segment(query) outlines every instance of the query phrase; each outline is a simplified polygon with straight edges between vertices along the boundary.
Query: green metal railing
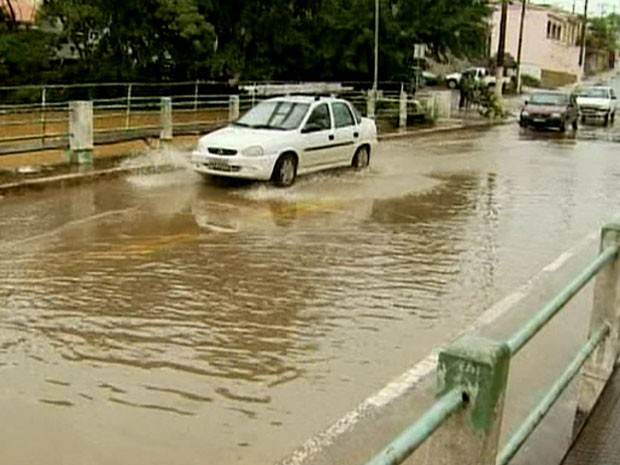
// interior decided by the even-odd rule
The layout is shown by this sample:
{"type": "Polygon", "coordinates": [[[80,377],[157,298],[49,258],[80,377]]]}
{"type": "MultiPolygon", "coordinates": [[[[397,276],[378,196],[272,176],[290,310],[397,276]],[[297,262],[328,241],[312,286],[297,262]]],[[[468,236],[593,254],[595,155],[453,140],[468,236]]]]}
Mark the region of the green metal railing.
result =
{"type": "Polygon", "coordinates": [[[610,376],[618,356],[618,330],[614,329],[620,320],[619,296],[620,266],[618,259],[620,248],[620,225],[608,225],[602,230],[601,253],[583,271],[538,311],[506,341],[499,342],[478,338],[466,337],[440,353],[438,370],[439,396],[429,410],[391,442],[365,465],[399,465],[432,436],[443,445],[453,444],[440,450],[449,457],[442,457],[441,463],[493,465],[505,465],[510,462],[575,377],[582,371],[580,391],[578,402],[578,413],[588,415],[610,376]],[[565,307],[567,303],[595,277],[594,304],[592,309],[590,335],[568,366],[498,454],[498,443],[510,360],[565,307]],[[451,421],[459,415],[465,415],[465,421],[451,421]]]}

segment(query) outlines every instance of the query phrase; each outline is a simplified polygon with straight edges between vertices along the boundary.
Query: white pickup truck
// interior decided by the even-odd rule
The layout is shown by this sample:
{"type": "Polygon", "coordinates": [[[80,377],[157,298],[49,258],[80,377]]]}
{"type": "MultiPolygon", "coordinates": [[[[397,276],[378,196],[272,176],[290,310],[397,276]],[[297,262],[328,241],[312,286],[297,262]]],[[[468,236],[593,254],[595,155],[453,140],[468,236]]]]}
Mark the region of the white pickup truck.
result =
{"type": "MultiPolygon", "coordinates": [[[[448,87],[454,89],[458,87],[463,76],[468,75],[478,82],[484,82],[489,86],[496,86],[496,79],[487,68],[481,67],[470,67],[461,72],[457,72],[446,75],[445,79],[448,87]]],[[[504,89],[510,82],[510,77],[502,77],[502,85],[504,89]]]]}

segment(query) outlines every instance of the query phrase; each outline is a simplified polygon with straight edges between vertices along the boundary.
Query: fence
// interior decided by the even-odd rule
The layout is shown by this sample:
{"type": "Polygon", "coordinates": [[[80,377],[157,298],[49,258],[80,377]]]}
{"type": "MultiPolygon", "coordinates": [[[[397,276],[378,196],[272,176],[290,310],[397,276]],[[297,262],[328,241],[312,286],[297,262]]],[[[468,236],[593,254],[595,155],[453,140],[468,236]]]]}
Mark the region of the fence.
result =
{"type": "Polygon", "coordinates": [[[430,438],[431,453],[435,464],[482,465],[505,465],[510,462],[570,383],[581,371],[579,395],[573,431],[575,438],[612,374],[619,354],[620,292],[620,265],[618,258],[620,247],[620,223],[603,227],[601,239],[600,253],[593,262],[506,341],[495,341],[481,338],[465,337],[439,354],[438,369],[438,399],[426,413],[370,461],[366,465],[396,465],[402,463],[421,445],[430,438]],[[588,339],[565,370],[498,454],[498,442],[508,375],[511,359],[596,275],[594,298],[588,339]]]}
{"type": "Polygon", "coordinates": [[[376,95],[366,90],[367,85],[358,83],[339,84],[325,83],[284,84],[280,83],[254,83],[232,87],[224,83],[196,81],[192,82],[147,84],[127,83],[0,87],[0,155],[54,149],[69,148],[70,132],[70,101],[91,101],[93,106],[93,133],[95,145],[127,141],[148,137],[159,137],[161,131],[162,97],[171,97],[171,110],[172,132],[177,135],[200,133],[225,124],[263,99],[288,93],[323,93],[336,94],[349,100],[364,114],[375,116],[378,123],[384,130],[405,125],[412,115],[449,116],[449,106],[438,104],[439,100],[431,94],[416,95],[415,101],[397,88],[382,91],[376,95]]]}

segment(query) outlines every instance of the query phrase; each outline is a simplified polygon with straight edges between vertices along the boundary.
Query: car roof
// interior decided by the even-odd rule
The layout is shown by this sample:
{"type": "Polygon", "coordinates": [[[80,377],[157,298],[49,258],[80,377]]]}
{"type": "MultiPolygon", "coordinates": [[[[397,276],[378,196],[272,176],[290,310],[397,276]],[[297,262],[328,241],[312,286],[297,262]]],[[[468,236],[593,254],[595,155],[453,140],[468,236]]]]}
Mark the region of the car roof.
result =
{"type": "Polygon", "coordinates": [[[596,89],[609,90],[612,88],[608,86],[595,85],[593,86],[585,86],[581,88],[581,90],[590,89],[596,89]]]}
{"type": "Polygon", "coordinates": [[[531,95],[552,95],[565,96],[569,96],[570,92],[561,91],[553,90],[540,90],[532,93],[531,95]]]}
{"type": "Polygon", "coordinates": [[[292,95],[290,96],[283,96],[271,98],[265,101],[270,102],[287,102],[302,103],[311,104],[318,101],[325,102],[342,102],[345,100],[335,97],[330,97],[310,95],[292,95]]]}

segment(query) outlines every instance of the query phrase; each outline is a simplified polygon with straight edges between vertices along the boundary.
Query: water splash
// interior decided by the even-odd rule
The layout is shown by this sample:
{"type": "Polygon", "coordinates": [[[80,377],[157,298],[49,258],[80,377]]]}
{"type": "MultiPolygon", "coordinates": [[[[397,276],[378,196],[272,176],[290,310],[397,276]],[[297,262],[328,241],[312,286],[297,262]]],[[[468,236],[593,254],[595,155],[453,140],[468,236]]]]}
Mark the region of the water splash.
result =
{"type": "Polygon", "coordinates": [[[122,166],[128,167],[147,166],[158,168],[166,168],[170,167],[191,170],[191,162],[190,160],[191,152],[173,147],[161,147],[156,149],[150,150],[139,156],[128,159],[123,162],[122,166]]]}
{"type": "Polygon", "coordinates": [[[125,160],[121,166],[129,168],[137,168],[136,174],[127,178],[128,182],[134,185],[142,187],[157,187],[190,183],[194,183],[202,179],[192,169],[190,158],[191,154],[188,150],[183,150],[173,147],[164,147],[153,150],[150,150],[140,156],[125,160]]]}

